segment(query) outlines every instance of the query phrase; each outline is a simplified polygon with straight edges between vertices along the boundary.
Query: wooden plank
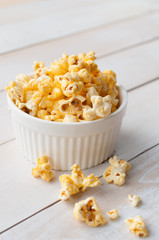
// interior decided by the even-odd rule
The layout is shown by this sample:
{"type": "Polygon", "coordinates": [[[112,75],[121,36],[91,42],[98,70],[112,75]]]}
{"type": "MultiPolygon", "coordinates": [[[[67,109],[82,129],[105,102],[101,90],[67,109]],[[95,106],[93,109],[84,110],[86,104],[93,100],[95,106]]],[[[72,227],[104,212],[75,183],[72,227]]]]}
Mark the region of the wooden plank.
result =
{"type": "MultiPolygon", "coordinates": [[[[118,240],[127,239],[136,239],[136,236],[129,232],[128,227],[124,222],[125,219],[139,215],[143,217],[146,223],[149,233],[149,239],[158,239],[159,230],[158,232],[159,214],[158,213],[159,191],[159,181],[158,177],[159,165],[158,161],[159,155],[159,146],[154,148],[131,161],[132,165],[132,169],[127,177],[126,184],[120,187],[113,184],[108,184],[103,179],[103,183],[95,189],[90,189],[84,193],[82,193],[72,197],[68,202],[60,202],[27,220],[2,234],[2,239],[28,239],[33,240],[38,239],[52,239],[52,235],[56,239],[70,239],[74,238],[79,239],[120,239],[118,240]],[[118,220],[114,221],[109,221],[106,225],[96,228],[92,228],[83,223],[75,220],[73,216],[73,208],[75,203],[90,196],[94,196],[102,210],[103,216],[109,209],[117,208],[120,216],[118,220]],[[135,208],[131,206],[127,199],[129,193],[138,194],[142,200],[142,204],[138,207],[135,208]]],[[[105,167],[109,165],[106,163],[105,167]]]]}
{"type": "Polygon", "coordinates": [[[35,0],[6,0],[4,1],[0,1],[0,8],[4,8],[12,6],[10,5],[15,5],[20,4],[31,1],[34,2],[32,1],[37,1],[35,0]]]}
{"type": "Polygon", "coordinates": [[[151,84],[146,85],[133,91],[128,94],[128,103],[126,115],[123,122],[121,130],[120,137],[118,143],[116,147],[116,152],[119,156],[124,157],[127,159],[131,159],[134,155],[134,152],[139,153],[152,146],[159,143],[159,125],[158,123],[159,115],[155,108],[152,111],[152,105],[159,101],[157,95],[159,84],[159,80],[151,84]],[[154,133],[151,135],[152,131],[154,133]]]}
{"type": "MultiPolygon", "coordinates": [[[[36,17],[32,19],[28,18],[21,21],[15,22],[14,21],[8,24],[0,25],[0,33],[1,39],[0,54],[22,48],[31,45],[50,40],[51,39],[56,39],[61,37],[79,32],[93,28],[101,25],[110,23],[118,20],[123,19],[137,15],[154,10],[159,9],[159,4],[155,1],[153,5],[147,1],[143,4],[141,0],[137,2],[132,1],[128,2],[125,0],[121,0],[120,2],[116,0],[112,1],[96,0],[91,1],[91,4],[89,0],[85,1],[82,1],[82,5],[80,0],[74,6],[67,7],[63,10],[60,9],[52,14],[46,11],[45,15],[41,15],[36,17]]],[[[36,1],[33,5],[35,11],[40,7],[36,1]],[[37,9],[35,6],[37,3],[37,9]]],[[[17,15],[13,8],[13,15],[17,15]]],[[[25,10],[23,13],[25,14],[25,10]]]]}
{"type": "MultiPolygon", "coordinates": [[[[0,9],[0,17],[1,15],[0,23],[3,24],[8,24],[30,19],[34,19],[41,16],[45,16],[49,14],[54,14],[55,12],[59,12],[59,14],[63,13],[66,9],[73,8],[77,5],[83,5],[85,1],[87,6],[88,3],[89,5],[88,1],[81,0],[77,0],[76,2],[72,0],[68,0],[66,1],[62,0],[56,1],[48,0],[42,1],[44,0],[32,0],[25,2],[25,0],[22,0],[24,1],[18,4],[12,5],[2,9],[0,9]]],[[[93,1],[94,5],[95,4],[97,3],[93,1]]],[[[19,0],[15,0],[13,1],[17,1],[19,0]]]]}
{"type": "Polygon", "coordinates": [[[114,55],[100,59],[98,62],[99,65],[101,70],[104,70],[105,68],[112,69],[117,73],[118,81],[120,83],[127,89],[130,89],[136,87],[136,86],[147,82],[148,81],[156,78],[159,77],[159,70],[157,62],[159,62],[159,57],[157,54],[156,56],[156,51],[159,51],[159,41],[157,40],[150,43],[142,45],[132,49],[130,49],[114,55]]]}
{"type": "Polygon", "coordinates": [[[0,118],[0,123],[1,127],[0,132],[0,144],[1,144],[10,140],[14,138],[13,128],[10,114],[9,113],[7,105],[6,93],[5,92],[1,92],[0,95],[0,113],[1,111],[0,118]]]}
{"type": "MultiPolygon", "coordinates": [[[[31,174],[31,170],[33,166],[30,162],[24,161],[20,153],[15,141],[13,141],[0,146],[1,161],[3,164],[1,165],[0,172],[1,179],[0,184],[1,193],[0,204],[1,207],[0,212],[1,217],[0,220],[0,231],[1,231],[11,226],[36,212],[57,200],[60,188],[60,185],[58,181],[58,176],[62,174],[62,172],[54,171],[55,177],[52,183],[46,183],[38,179],[34,179],[31,174]]],[[[158,90],[158,83],[154,82],[129,93],[129,100],[128,111],[125,117],[119,139],[116,151],[116,154],[128,160],[129,159],[135,156],[149,147],[159,142],[159,128],[156,113],[159,99],[158,90]],[[151,100],[151,102],[148,101],[148,95],[151,100]]],[[[88,174],[93,172],[99,176],[103,173],[104,167],[105,169],[108,163],[103,163],[102,165],[83,171],[88,174]]],[[[57,221],[61,222],[60,217],[57,221]]]]}
{"type": "MultiPolygon", "coordinates": [[[[48,43],[42,44],[12,53],[0,56],[0,64],[1,74],[0,89],[4,88],[5,85],[10,81],[15,79],[15,76],[21,72],[27,73],[32,71],[32,65],[33,61],[38,60],[44,60],[48,66],[50,62],[60,57],[64,51],[69,54],[74,54],[82,52],[87,52],[91,50],[95,50],[98,57],[105,55],[108,55],[121,49],[127,48],[133,45],[136,45],[143,42],[150,41],[158,36],[159,36],[159,28],[158,24],[159,20],[159,13],[155,13],[157,14],[152,14],[142,17],[136,19],[132,19],[125,22],[120,22],[117,24],[97,29],[87,32],[68,37],[48,43]]],[[[157,48],[155,50],[156,44],[153,48],[153,42],[147,45],[141,46],[137,48],[135,54],[138,54],[136,58],[129,56],[129,50],[119,54],[100,59],[99,63],[107,69],[107,61],[111,68],[115,66],[120,74],[121,69],[118,68],[122,64],[124,68],[123,70],[126,76],[121,75],[121,83],[124,78],[123,84],[130,88],[136,84],[137,85],[140,81],[140,77],[136,78],[139,79],[134,81],[129,81],[128,77],[129,73],[126,71],[125,67],[126,61],[130,66],[136,61],[135,67],[140,66],[140,64],[142,68],[143,64],[142,61],[146,61],[150,68],[149,75],[152,74],[149,80],[154,77],[158,76],[158,59],[156,55],[157,48]],[[147,58],[142,57],[143,53],[148,55],[147,58]],[[149,58],[154,63],[150,64],[149,58]],[[156,66],[157,72],[153,70],[156,66]],[[127,56],[128,60],[124,60],[127,56]],[[120,60],[117,56],[120,55],[120,60]],[[118,60],[116,62],[116,56],[118,60]],[[113,63],[110,65],[111,61],[113,63]],[[154,56],[152,55],[154,52],[154,56]]],[[[145,77],[145,74],[142,73],[143,77],[145,77]]],[[[146,81],[147,79],[147,73],[144,71],[146,73],[146,81]]],[[[137,71],[137,74],[141,73],[137,71]]]]}
{"type": "MultiPolygon", "coordinates": [[[[141,84],[145,83],[154,78],[159,77],[159,67],[158,69],[159,56],[155,54],[159,49],[159,41],[155,41],[148,44],[138,47],[114,55],[97,60],[98,65],[101,69],[108,68],[112,69],[117,72],[118,78],[118,82],[128,89],[128,90],[141,84]],[[145,71],[146,68],[149,71],[145,71]]],[[[10,121],[10,117],[8,113],[6,101],[6,95],[4,92],[0,92],[0,100],[1,98],[0,110],[1,114],[0,121],[1,126],[3,126],[2,131],[0,135],[0,144],[14,138],[12,127],[10,121]]]]}
{"type": "MultiPolygon", "coordinates": [[[[66,0],[68,1],[60,0],[56,1],[48,0],[45,1],[41,0],[30,0],[26,2],[26,0],[22,0],[21,3],[18,3],[20,1],[18,0],[8,0],[4,3],[0,2],[0,6],[1,8],[3,4],[3,7],[0,11],[0,17],[1,15],[0,23],[3,24],[9,24],[11,23],[29,19],[34,19],[37,17],[41,16],[45,16],[49,14],[53,14],[58,11],[60,15],[64,13],[67,9],[71,9],[75,12],[77,8],[81,7],[84,9],[90,7],[90,1],[80,0],[72,1],[74,0],[66,0]],[[7,2],[7,7],[4,6],[7,2]],[[14,3],[17,1],[18,5],[14,3]]],[[[143,7],[141,14],[145,14],[145,11],[156,11],[156,7],[159,5],[153,0],[153,4],[148,2],[149,1],[145,1],[144,6],[142,2],[143,1],[138,1],[138,5],[140,9],[137,13],[140,14],[141,8],[142,5],[143,7]]],[[[115,6],[118,7],[118,2],[114,0],[109,1],[111,0],[103,1],[105,0],[100,0],[100,3],[96,0],[92,0],[91,5],[97,6],[97,10],[99,5],[103,4],[103,7],[106,6],[110,9],[114,8],[115,6]]],[[[122,5],[125,1],[119,1],[122,5]]],[[[136,3],[132,5],[135,7],[136,3]]],[[[134,8],[132,8],[132,11],[134,11],[134,8]]]]}

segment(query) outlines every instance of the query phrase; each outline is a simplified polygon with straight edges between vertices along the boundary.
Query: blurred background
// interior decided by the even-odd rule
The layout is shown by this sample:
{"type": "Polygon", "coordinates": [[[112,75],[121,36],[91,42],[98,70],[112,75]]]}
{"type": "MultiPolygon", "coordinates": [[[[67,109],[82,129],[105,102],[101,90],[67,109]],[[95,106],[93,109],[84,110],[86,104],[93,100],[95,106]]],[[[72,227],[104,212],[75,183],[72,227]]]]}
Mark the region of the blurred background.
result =
{"type": "MultiPolygon", "coordinates": [[[[139,73],[133,71],[133,64],[135,64],[137,54],[139,54],[139,59],[143,54],[143,58],[139,60],[145,64],[144,69],[149,63],[144,63],[145,57],[151,58],[151,46],[147,48],[147,54],[144,50],[140,53],[136,53],[136,47],[140,45],[158,38],[159,30],[159,0],[78,0],[8,0],[4,1],[0,0],[0,69],[1,73],[0,90],[19,73],[27,73],[32,71],[32,65],[34,60],[44,60],[48,65],[52,61],[60,57],[64,52],[68,54],[77,54],[81,52],[95,51],[98,58],[97,62],[102,69],[107,68],[113,69],[118,73],[118,77],[122,80],[126,88],[130,87],[134,87],[132,78],[136,78],[139,73]],[[129,57],[125,60],[125,55],[130,48],[129,57]],[[124,69],[131,68],[129,73],[124,69]],[[128,73],[131,78],[128,83],[128,73]],[[134,51],[131,51],[132,47],[134,51]]],[[[144,71],[143,66],[141,65],[139,70],[144,71]]]]}

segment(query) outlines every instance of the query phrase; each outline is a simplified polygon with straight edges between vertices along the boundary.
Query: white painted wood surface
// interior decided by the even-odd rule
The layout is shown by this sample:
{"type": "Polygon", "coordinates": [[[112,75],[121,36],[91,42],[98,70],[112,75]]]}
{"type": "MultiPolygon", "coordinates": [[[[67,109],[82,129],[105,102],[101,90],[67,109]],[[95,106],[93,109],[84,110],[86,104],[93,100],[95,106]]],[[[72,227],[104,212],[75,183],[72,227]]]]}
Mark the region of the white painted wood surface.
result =
{"type": "MultiPolygon", "coordinates": [[[[54,1],[48,0],[47,5],[50,10],[39,16],[35,16],[35,13],[31,19],[28,13],[24,8],[24,16],[27,12],[27,19],[20,21],[16,22],[12,21],[8,24],[0,25],[0,32],[1,40],[0,53],[3,53],[45,41],[58,38],[86,30],[116,21],[129,17],[154,10],[159,9],[159,3],[155,2],[152,4],[147,1],[143,5],[141,0],[135,1],[119,0],[99,0],[101,1],[93,0],[91,2],[88,0],[80,0],[76,1],[76,5],[73,0],[69,0],[69,4],[65,7],[63,7],[64,1],[62,0],[58,1],[54,1]],[[56,10],[55,5],[58,4],[59,6],[58,10],[56,10]],[[12,37],[8,39],[8,35],[11,35],[12,37]]],[[[38,0],[29,7],[34,9],[33,12],[38,11],[39,6],[42,10],[43,8],[42,4],[46,4],[44,0],[40,6],[38,0]]],[[[19,14],[19,10],[15,8],[12,13],[13,16],[19,14]]]]}
{"type": "MultiPolygon", "coordinates": [[[[1,72],[0,91],[10,81],[15,79],[15,77],[19,72],[23,72],[27,73],[32,71],[32,65],[34,60],[44,60],[50,66],[50,62],[62,56],[64,52],[71,54],[83,52],[87,52],[93,49],[96,53],[97,57],[101,58],[99,62],[103,67],[103,68],[107,67],[106,64],[105,55],[110,61],[115,58],[114,55],[110,58],[113,53],[117,56],[125,49],[123,57],[120,62],[124,61],[123,64],[129,61],[124,59],[128,57],[130,62],[131,60],[129,56],[129,50],[136,50],[135,54],[140,57],[139,62],[135,63],[143,68],[144,64],[141,59],[147,63],[150,68],[157,68],[157,72],[152,69],[147,73],[151,74],[150,79],[154,78],[152,76],[158,77],[159,75],[157,62],[152,66],[149,61],[150,55],[154,58],[150,61],[158,61],[157,56],[152,55],[151,51],[156,52],[159,46],[153,48],[153,42],[159,38],[159,10],[155,13],[150,13],[146,15],[142,16],[135,17],[125,21],[123,21],[93,29],[82,33],[76,34],[72,36],[68,36],[58,40],[55,40],[45,43],[6,54],[0,55],[0,68],[1,72]],[[148,55],[146,59],[142,58],[142,55],[145,50],[148,55]],[[150,46],[148,50],[146,45],[150,46]],[[10,70],[8,72],[8,64],[10,70]],[[23,62],[22,59],[26,59],[23,62]],[[134,47],[138,46],[137,49],[134,47]],[[125,56],[126,52],[128,54],[125,56]]],[[[125,82],[123,82],[124,86],[128,83],[128,89],[133,86],[137,86],[138,82],[141,78],[138,78],[134,81],[130,81],[126,78],[128,74],[124,66],[124,69],[121,68],[116,70],[119,76],[120,71],[124,70],[126,77],[125,82]]],[[[116,66],[118,66],[118,62],[112,60],[116,66]]],[[[121,81],[123,81],[123,77],[121,74],[121,81]]],[[[138,61],[138,58],[135,58],[135,61],[138,61]]],[[[134,63],[134,58],[132,60],[134,63]]]]}
{"type": "Polygon", "coordinates": [[[64,202],[60,202],[52,206],[40,213],[25,221],[9,231],[8,231],[2,235],[2,239],[8,238],[17,239],[28,239],[32,240],[37,239],[41,240],[46,238],[50,240],[55,239],[120,239],[118,240],[127,239],[133,240],[137,239],[133,234],[129,232],[128,228],[124,221],[127,217],[133,217],[140,214],[145,220],[150,236],[148,239],[158,239],[158,216],[159,212],[158,210],[159,194],[156,193],[159,191],[159,177],[158,179],[159,164],[158,160],[159,156],[159,147],[155,147],[155,148],[145,153],[131,161],[132,169],[130,173],[128,174],[126,184],[122,186],[118,186],[106,183],[102,178],[102,185],[98,186],[96,190],[92,189],[72,197],[69,201],[64,202]],[[115,208],[119,211],[119,219],[115,221],[108,221],[107,225],[96,228],[92,228],[83,223],[74,220],[73,213],[73,208],[75,203],[90,196],[94,196],[102,210],[103,216],[109,210],[115,208]],[[140,195],[142,202],[140,206],[135,208],[128,202],[128,194],[131,193],[140,195]],[[154,212],[156,216],[153,216],[154,212]]]}
{"type": "MultiPolygon", "coordinates": [[[[150,1],[103,0],[97,1],[81,0],[75,1],[71,0],[65,1],[37,0],[9,5],[0,9],[0,70],[1,74],[0,89],[0,156],[1,163],[0,174],[0,232],[3,232],[0,239],[94,239],[137,239],[128,230],[127,226],[123,222],[125,218],[139,214],[143,216],[147,224],[150,235],[148,239],[158,239],[159,232],[157,227],[159,223],[158,205],[159,197],[158,161],[159,157],[159,123],[158,105],[159,99],[159,70],[158,65],[159,59],[158,55],[159,49],[159,2],[154,0],[150,1]],[[94,50],[99,58],[97,62],[101,69],[110,68],[117,72],[119,83],[123,84],[129,91],[129,102],[116,150],[117,155],[131,161],[132,169],[128,175],[126,184],[121,187],[105,183],[95,189],[90,189],[85,192],[73,197],[65,203],[57,201],[60,188],[58,177],[64,172],[54,171],[55,178],[50,184],[38,179],[34,179],[31,174],[32,164],[23,160],[22,156],[14,139],[10,116],[7,109],[6,94],[3,90],[4,86],[20,72],[30,72],[33,60],[43,60],[47,63],[61,56],[64,51],[71,54],[90,50],[94,50]],[[91,195],[94,195],[102,209],[103,213],[110,208],[115,208],[119,210],[120,218],[116,221],[110,222],[105,226],[93,229],[80,222],[74,220],[72,213],[74,203],[91,195]],[[138,194],[142,197],[142,205],[138,208],[132,208],[127,201],[127,195],[131,192],[138,194]]],[[[109,164],[106,162],[91,169],[84,170],[86,174],[93,172],[100,177],[104,170],[109,164]]]]}
{"type": "MultiPolygon", "coordinates": [[[[15,140],[0,146],[1,158],[3,162],[3,166],[0,170],[0,175],[2,179],[5,179],[5,185],[2,184],[1,189],[2,192],[1,203],[4,207],[2,208],[0,213],[2,217],[0,220],[0,229],[4,230],[15,223],[20,221],[55,201],[58,200],[58,196],[60,188],[60,184],[57,178],[63,173],[56,171],[54,180],[50,183],[43,182],[39,179],[34,179],[31,174],[32,164],[23,160],[15,141],[15,140]],[[8,191],[6,191],[6,184],[8,187],[8,191]],[[19,199],[19,202],[17,206],[17,199],[19,199]],[[6,207],[8,210],[6,213],[6,207]],[[11,156],[10,151],[13,155],[11,156]],[[8,149],[10,149],[9,153],[8,149]]],[[[159,130],[158,121],[155,117],[155,110],[157,107],[159,99],[157,86],[157,82],[154,82],[129,93],[129,99],[128,110],[124,120],[116,150],[116,154],[121,157],[123,157],[128,160],[150,147],[150,141],[152,146],[157,144],[159,141],[159,130]],[[151,97],[153,98],[153,94],[157,96],[157,98],[145,107],[145,102],[151,86],[152,93],[151,97]],[[143,123],[143,118],[148,118],[144,125],[143,123]],[[147,116],[147,107],[149,110],[149,116],[147,116]],[[140,127],[139,131],[136,130],[140,127]],[[151,127],[150,123],[151,120],[151,127]]],[[[108,164],[106,163],[85,171],[91,173],[93,172],[99,176],[101,175],[108,164]]]]}

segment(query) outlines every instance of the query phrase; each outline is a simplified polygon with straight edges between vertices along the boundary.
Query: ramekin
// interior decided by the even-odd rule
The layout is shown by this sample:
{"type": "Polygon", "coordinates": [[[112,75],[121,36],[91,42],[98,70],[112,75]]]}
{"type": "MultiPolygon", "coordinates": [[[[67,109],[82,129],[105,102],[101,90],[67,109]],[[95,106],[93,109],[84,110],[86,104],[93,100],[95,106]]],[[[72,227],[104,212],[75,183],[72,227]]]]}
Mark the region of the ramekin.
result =
{"type": "Polygon", "coordinates": [[[73,123],[68,123],[52,122],[34,117],[20,110],[12,101],[8,96],[8,102],[12,117],[14,132],[24,158],[34,163],[37,163],[37,158],[43,154],[49,156],[51,167],[56,170],[70,170],[71,166],[76,163],[83,169],[95,166],[101,163],[113,154],[120,130],[123,117],[124,117],[128,98],[126,90],[120,85],[118,86],[120,101],[120,107],[112,114],[106,118],[100,119],[98,120],[73,123]]]}

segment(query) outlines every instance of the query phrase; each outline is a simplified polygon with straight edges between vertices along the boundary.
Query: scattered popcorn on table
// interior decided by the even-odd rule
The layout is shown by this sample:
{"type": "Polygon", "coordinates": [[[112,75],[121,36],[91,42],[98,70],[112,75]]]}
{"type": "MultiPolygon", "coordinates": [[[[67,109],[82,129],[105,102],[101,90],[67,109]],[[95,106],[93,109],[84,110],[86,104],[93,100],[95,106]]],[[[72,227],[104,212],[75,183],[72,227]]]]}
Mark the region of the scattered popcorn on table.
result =
{"type": "Polygon", "coordinates": [[[135,208],[141,201],[141,200],[140,196],[136,195],[129,194],[128,197],[129,203],[130,201],[135,208]]]}
{"type": "Polygon", "coordinates": [[[118,216],[118,211],[115,209],[108,211],[107,214],[109,218],[109,219],[113,220],[117,219],[119,215],[118,216]]]}
{"type": "Polygon", "coordinates": [[[10,98],[21,110],[35,117],[49,121],[66,122],[70,122],[91,121],[109,116],[112,113],[117,110],[119,101],[118,96],[118,90],[116,84],[116,74],[111,70],[107,69],[102,73],[98,68],[97,64],[94,62],[96,58],[94,52],[90,52],[86,54],[82,53],[78,55],[74,55],[68,56],[67,54],[63,54],[62,58],[51,63],[51,67],[46,67],[44,62],[35,61],[33,68],[34,72],[30,75],[19,74],[16,79],[16,81],[10,82],[6,89],[10,98]]]}
{"type": "Polygon", "coordinates": [[[48,162],[48,156],[42,156],[38,158],[37,163],[37,167],[32,169],[32,175],[37,178],[37,177],[41,177],[44,180],[49,181],[47,182],[51,181],[51,180],[53,177],[53,171],[52,173],[51,168],[48,162]]]}
{"type": "Polygon", "coordinates": [[[133,233],[139,237],[144,237],[148,236],[148,232],[146,228],[145,223],[142,217],[141,216],[137,216],[133,218],[126,219],[125,222],[126,223],[129,225],[129,230],[133,233]]]}
{"type": "Polygon", "coordinates": [[[86,177],[83,173],[79,166],[76,164],[74,164],[71,169],[72,169],[72,171],[71,175],[67,174],[64,174],[59,177],[59,181],[61,182],[62,189],[60,195],[60,199],[63,200],[67,200],[70,196],[79,192],[80,190],[85,191],[87,187],[95,187],[102,183],[100,182],[98,177],[93,174],[90,174],[90,175],[86,177]]]}
{"type": "Polygon", "coordinates": [[[75,218],[80,221],[86,222],[89,226],[93,227],[97,227],[98,225],[102,225],[106,224],[106,219],[102,216],[101,211],[94,197],[90,197],[77,203],[75,203],[74,209],[73,213],[75,218]]]}
{"type": "Polygon", "coordinates": [[[126,173],[127,172],[130,170],[131,166],[132,165],[128,162],[122,159],[118,160],[117,156],[113,156],[115,157],[109,159],[109,163],[111,164],[105,171],[103,175],[104,179],[109,183],[114,182],[114,184],[121,185],[123,185],[125,181],[126,173]]]}

